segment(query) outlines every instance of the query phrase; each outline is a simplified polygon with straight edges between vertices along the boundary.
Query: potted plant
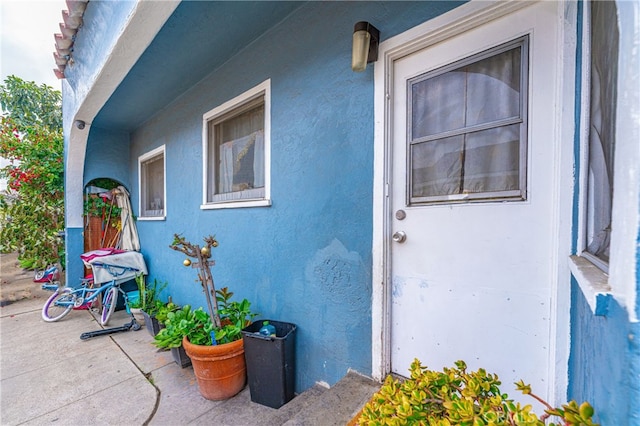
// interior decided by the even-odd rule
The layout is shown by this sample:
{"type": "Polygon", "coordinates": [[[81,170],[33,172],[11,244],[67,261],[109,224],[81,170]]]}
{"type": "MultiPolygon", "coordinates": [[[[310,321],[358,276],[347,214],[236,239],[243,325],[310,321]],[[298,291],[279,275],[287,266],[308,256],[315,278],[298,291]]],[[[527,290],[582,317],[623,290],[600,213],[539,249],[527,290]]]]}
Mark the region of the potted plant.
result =
{"type": "Polygon", "coordinates": [[[156,319],[156,315],[159,309],[166,304],[159,299],[158,297],[161,291],[167,286],[167,282],[160,284],[155,278],[152,284],[148,285],[144,285],[144,281],[138,286],[140,294],[139,298],[141,306],[142,314],[144,318],[144,322],[149,333],[154,337],[160,329],[160,322],[156,319]]]}
{"type": "Polygon", "coordinates": [[[167,303],[159,301],[156,302],[156,306],[154,315],[156,320],[159,322],[161,328],[165,328],[165,322],[167,321],[169,313],[175,312],[180,309],[177,305],[173,303],[170,295],[167,303]]]}
{"type": "MultiPolygon", "coordinates": [[[[170,350],[173,358],[176,363],[183,368],[191,365],[191,361],[182,346],[182,340],[189,333],[191,329],[196,329],[196,315],[189,305],[186,305],[181,308],[171,311],[166,312],[166,317],[163,322],[164,327],[154,336],[154,343],[157,347],[170,350]]],[[[162,316],[162,312],[159,312],[159,321],[162,316]]]]}
{"type": "Polygon", "coordinates": [[[246,368],[242,335],[242,329],[251,323],[251,319],[256,315],[250,311],[250,303],[246,298],[240,302],[230,300],[233,295],[227,288],[216,290],[210,268],[215,263],[210,259],[211,249],[219,246],[217,241],[212,235],[204,238],[205,245],[201,247],[188,241],[182,235],[176,234],[170,248],[188,256],[183,263],[186,266],[199,267],[198,277],[206,297],[209,314],[200,309],[193,311],[193,321],[183,323],[185,332],[181,343],[192,362],[200,392],[205,399],[216,400],[227,399],[237,394],[246,385],[246,368]]]}
{"type": "Polygon", "coordinates": [[[142,311],[147,329],[152,336],[152,337],[156,336],[161,329],[165,327],[165,323],[168,313],[173,312],[180,308],[172,302],[170,296],[168,302],[164,302],[158,299],[154,300],[152,304],[148,306],[142,311]]]}
{"type": "Polygon", "coordinates": [[[144,326],[145,324],[145,320],[142,307],[143,307],[143,294],[145,286],[145,279],[144,275],[140,274],[135,277],[135,280],[138,290],[134,292],[127,293],[129,301],[128,306],[130,312],[134,317],[139,325],[144,326]]]}
{"type": "MultiPolygon", "coordinates": [[[[156,335],[153,331],[154,323],[151,318],[157,308],[158,296],[161,291],[166,287],[167,283],[159,284],[155,278],[151,285],[146,284],[144,275],[140,274],[135,277],[135,281],[138,289],[137,291],[128,293],[129,301],[129,308],[136,320],[141,325],[145,325],[151,334],[156,335]]],[[[155,323],[157,328],[157,321],[155,323]]]]}

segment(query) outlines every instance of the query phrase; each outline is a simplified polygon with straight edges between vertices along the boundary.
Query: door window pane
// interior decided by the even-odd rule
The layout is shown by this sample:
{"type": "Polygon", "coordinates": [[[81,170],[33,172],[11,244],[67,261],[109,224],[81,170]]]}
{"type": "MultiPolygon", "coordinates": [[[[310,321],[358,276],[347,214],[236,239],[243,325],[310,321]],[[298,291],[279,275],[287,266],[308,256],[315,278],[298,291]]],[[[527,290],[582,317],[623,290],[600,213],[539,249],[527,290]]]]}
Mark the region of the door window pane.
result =
{"type": "Polygon", "coordinates": [[[412,175],[411,196],[413,200],[417,198],[456,194],[460,193],[461,183],[462,155],[464,143],[462,135],[412,145],[411,158],[411,171],[412,175]]]}
{"type": "Polygon", "coordinates": [[[419,143],[412,145],[411,158],[412,200],[442,195],[465,194],[506,191],[517,191],[519,187],[519,125],[511,125],[502,127],[419,143]]]}
{"type": "Polygon", "coordinates": [[[410,174],[409,193],[410,203],[453,201],[467,199],[508,198],[521,200],[525,198],[526,109],[528,38],[524,37],[518,40],[409,80],[410,112],[409,134],[410,174]]]}
{"type": "Polygon", "coordinates": [[[510,125],[466,134],[465,155],[463,178],[463,193],[475,193],[519,190],[519,160],[520,156],[519,147],[519,125],[510,125]]]}

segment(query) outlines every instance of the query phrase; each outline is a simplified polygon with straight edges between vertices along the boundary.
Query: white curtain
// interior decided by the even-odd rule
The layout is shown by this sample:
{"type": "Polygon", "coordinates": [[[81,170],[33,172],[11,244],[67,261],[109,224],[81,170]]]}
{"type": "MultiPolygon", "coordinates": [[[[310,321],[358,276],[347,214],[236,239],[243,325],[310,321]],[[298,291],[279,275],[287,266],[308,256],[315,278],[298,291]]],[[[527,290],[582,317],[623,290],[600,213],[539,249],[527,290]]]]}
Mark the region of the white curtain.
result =
{"type": "Polygon", "coordinates": [[[224,193],[231,192],[233,181],[233,149],[234,141],[224,143],[220,147],[220,166],[219,189],[218,193],[224,193]]]}
{"type": "Polygon", "coordinates": [[[520,87],[521,63],[521,48],[518,47],[434,77],[428,78],[411,85],[412,107],[411,139],[430,138],[425,142],[414,143],[412,150],[412,195],[416,197],[440,196],[464,193],[494,192],[519,189],[520,149],[520,124],[497,125],[487,130],[469,132],[465,131],[468,127],[519,117],[521,100],[520,87]],[[437,138],[442,132],[453,132],[457,135],[437,138]]]}
{"type": "Polygon", "coordinates": [[[587,251],[608,262],[611,230],[611,220],[613,189],[613,158],[615,143],[615,119],[618,52],[618,37],[617,18],[615,2],[591,2],[591,99],[589,143],[589,174],[588,183],[587,238],[588,242],[587,251]]]}
{"type": "Polygon", "coordinates": [[[220,180],[219,193],[225,193],[260,187],[264,186],[264,131],[260,130],[248,135],[222,144],[220,147],[220,180]],[[242,170],[248,166],[241,161],[248,155],[253,156],[253,160],[250,164],[251,170],[242,170]]]}
{"type": "Polygon", "coordinates": [[[254,188],[260,188],[264,187],[265,183],[265,158],[264,135],[264,131],[260,131],[256,132],[255,146],[254,151],[253,171],[254,175],[254,188]]]}

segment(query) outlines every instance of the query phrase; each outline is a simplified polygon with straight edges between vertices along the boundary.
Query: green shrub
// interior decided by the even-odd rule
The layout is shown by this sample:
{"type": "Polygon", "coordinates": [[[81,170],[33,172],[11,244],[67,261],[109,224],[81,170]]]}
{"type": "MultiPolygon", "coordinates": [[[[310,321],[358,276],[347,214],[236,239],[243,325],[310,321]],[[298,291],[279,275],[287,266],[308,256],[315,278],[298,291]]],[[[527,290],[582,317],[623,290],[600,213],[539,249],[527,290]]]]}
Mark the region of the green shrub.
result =
{"type": "Polygon", "coordinates": [[[574,400],[560,408],[553,408],[546,402],[531,392],[531,388],[521,381],[516,384],[518,390],[533,397],[547,407],[544,414],[539,417],[532,410],[532,405],[522,405],[513,401],[499,389],[500,382],[497,375],[488,373],[483,368],[471,373],[466,371],[467,365],[462,361],[457,361],[454,368],[444,368],[442,372],[429,370],[421,365],[420,361],[415,359],[410,368],[410,379],[400,381],[388,376],[381,388],[364,407],[357,420],[358,425],[389,425],[472,426],[525,425],[538,426],[545,425],[545,421],[552,416],[559,417],[563,422],[548,425],[576,425],[593,426],[592,418],[594,411],[590,404],[585,402],[579,406],[574,400]]]}
{"type": "Polygon", "coordinates": [[[139,308],[146,312],[149,316],[155,316],[157,310],[162,303],[159,299],[159,295],[168,284],[167,282],[159,283],[155,278],[151,284],[147,283],[144,275],[140,274],[135,277],[135,281],[139,292],[139,298],[135,301],[130,303],[130,308],[139,308]]]}
{"type": "Polygon", "coordinates": [[[167,313],[167,318],[165,322],[165,328],[160,330],[154,339],[154,344],[160,348],[176,348],[182,346],[182,339],[187,335],[191,343],[203,345],[211,345],[211,338],[210,334],[213,329],[212,323],[208,314],[201,308],[194,310],[191,309],[190,305],[186,305],[177,311],[167,313]]]}
{"type": "Polygon", "coordinates": [[[180,308],[172,302],[169,296],[169,302],[165,303],[159,300],[156,300],[154,310],[153,308],[152,313],[159,322],[164,325],[168,318],[169,313],[177,311],[180,308]]]}
{"type": "Polygon", "coordinates": [[[45,268],[49,265],[61,263],[59,258],[64,257],[64,247],[59,238],[59,232],[64,231],[64,177],[61,93],[48,86],[25,81],[15,76],[7,76],[0,88],[0,156],[9,162],[0,169],[0,177],[7,180],[7,190],[0,192],[0,253],[17,252],[22,266],[26,268],[45,268]]]}

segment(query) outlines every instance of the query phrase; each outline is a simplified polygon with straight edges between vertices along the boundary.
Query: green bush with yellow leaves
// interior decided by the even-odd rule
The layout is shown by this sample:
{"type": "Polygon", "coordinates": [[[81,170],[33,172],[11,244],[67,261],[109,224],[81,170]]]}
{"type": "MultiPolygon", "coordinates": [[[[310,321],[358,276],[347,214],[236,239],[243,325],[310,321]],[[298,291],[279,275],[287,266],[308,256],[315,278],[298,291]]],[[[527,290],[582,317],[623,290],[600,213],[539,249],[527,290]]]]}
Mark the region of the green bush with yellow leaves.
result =
{"type": "Polygon", "coordinates": [[[545,412],[539,416],[533,412],[531,405],[522,405],[513,401],[498,388],[501,384],[497,375],[488,373],[483,368],[473,372],[467,372],[467,365],[462,361],[457,361],[454,368],[445,368],[441,371],[432,371],[423,366],[416,358],[410,368],[410,378],[406,380],[398,380],[389,375],[380,389],[363,408],[357,420],[357,424],[363,426],[385,425],[474,426],[530,426],[544,426],[548,420],[560,419],[559,423],[549,422],[548,426],[573,425],[595,426],[592,420],[595,411],[587,401],[579,405],[574,400],[556,409],[541,398],[531,392],[530,386],[521,381],[516,384],[517,389],[542,403],[546,408],[545,412]]]}

